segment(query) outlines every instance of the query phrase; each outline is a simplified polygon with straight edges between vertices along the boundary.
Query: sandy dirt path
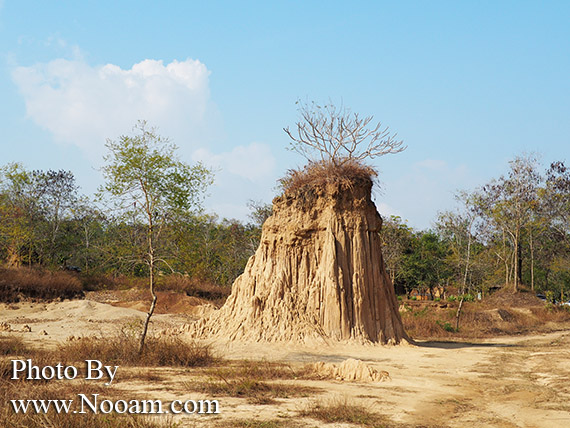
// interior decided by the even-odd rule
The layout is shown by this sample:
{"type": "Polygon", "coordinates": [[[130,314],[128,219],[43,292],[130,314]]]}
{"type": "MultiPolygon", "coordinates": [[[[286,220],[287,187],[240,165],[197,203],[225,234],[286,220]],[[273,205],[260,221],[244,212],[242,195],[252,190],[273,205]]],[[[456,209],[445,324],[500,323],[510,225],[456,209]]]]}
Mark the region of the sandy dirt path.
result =
{"type": "Polygon", "coordinates": [[[570,332],[556,332],[543,335],[498,338],[477,343],[461,342],[420,342],[415,346],[401,346],[395,347],[338,345],[313,349],[301,346],[251,345],[230,344],[218,345],[221,353],[232,358],[264,359],[294,363],[305,363],[319,361],[340,362],[348,358],[359,358],[376,369],[389,371],[391,381],[372,384],[360,384],[341,382],[328,382],[324,388],[328,394],[352,397],[365,403],[370,409],[390,417],[393,421],[410,425],[462,427],[570,427],[570,332]]]}

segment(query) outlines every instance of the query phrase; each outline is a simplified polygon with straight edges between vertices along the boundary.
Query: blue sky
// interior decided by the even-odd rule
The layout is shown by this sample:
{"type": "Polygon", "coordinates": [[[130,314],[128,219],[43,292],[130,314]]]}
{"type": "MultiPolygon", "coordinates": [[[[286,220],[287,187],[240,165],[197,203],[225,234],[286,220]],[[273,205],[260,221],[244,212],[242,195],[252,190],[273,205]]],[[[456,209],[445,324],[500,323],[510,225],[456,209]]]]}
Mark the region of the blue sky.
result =
{"type": "Polygon", "coordinates": [[[146,119],[180,147],[180,156],[189,163],[201,160],[219,170],[205,207],[223,217],[246,219],[248,199],[269,202],[275,194],[275,182],[287,169],[304,164],[300,156],[287,151],[288,138],[281,128],[295,124],[297,98],[339,102],[364,115],[372,115],[397,133],[409,147],[405,152],[373,161],[381,173],[382,191],[375,192],[375,200],[381,214],[399,214],[417,228],[429,228],[438,211],[452,208],[455,190],[471,189],[507,171],[509,159],[526,151],[539,151],[545,165],[553,160],[570,160],[570,1],[420,1],[328,2],[304,1],[270,2],[140,1],[30,1],[0,0],[0,165],[19,160],[32,169],[70,169],[85,193],[92,194],[102,180],[99,172],[106,139],[129,133],[137,119],[146,119]]]}

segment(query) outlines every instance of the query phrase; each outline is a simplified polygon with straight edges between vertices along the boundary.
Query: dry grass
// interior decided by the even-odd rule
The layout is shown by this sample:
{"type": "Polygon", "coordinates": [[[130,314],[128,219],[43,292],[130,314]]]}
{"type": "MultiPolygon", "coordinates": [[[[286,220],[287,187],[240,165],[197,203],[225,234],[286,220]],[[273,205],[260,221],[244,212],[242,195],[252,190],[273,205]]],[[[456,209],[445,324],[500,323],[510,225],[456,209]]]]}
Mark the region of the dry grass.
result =
{"type": "Polygon", "coordinates": [[[139,343],[137,337],[124,334],[103,338],[88,337],[81,338],[63,343],[53,350],[39,350],[27,347],[20,338],[0,336],[0,355],[23,356],[27,358],[33,358],[36,365],[49,364],[56,362],[68,363],[93,359],[126,366],[161,367],[207,367],[218,363],[219,359],[214,356],[209,345],[195,342],[186,342],[178,338],[162,337],[147,337],[143,354],[139,356],[138,349],[139,343]]]}
{"type": "Polygon", "coordinates": [[[4,376],[0,381],[0,401],[6,404],[0,410],[0,426],[14,428],[142,428],[175,428],[175,424],[168,422],[157,422],[144,417],[132,416],[124,416],[113,413],[104,415],[99,415],[91,413],[80,414],[68,413],[57,413],[53,409],[44,414],[30,410],[26,413],[16,413],[11,404],[10,400],[30,400],[34,399],[47,400],[74,400],[80,392],[88,396],[92,394],[99,394],[101,399],[117,399],[121,397],[122,392],[113,388],[99,386],[95,384],[86,382],[55,381],[43,383],[7,380],[4,376]]]}
{"type": "Polygon", "coordinates": [[[320,391],[319,389],[310,387],[274,382],[265,382],[257,379],[243,378],[238,379],[213,379],[201,382],[194,382],[186,385],[189,389],[200,392],[206,393],[213,396],[226,396],[242,398],[246,398],[249,403],[256,404],[274,404],[276,398],[307,397],[320,391]]]}
{"type": "Polygon", "coordinates": [[[228,366],[212,368],[205,371],[206,375],[228,379],[248,378],[266,380],[282,380],[286,379],[290,380],[310,378],[313,372],[308,365],[300,369],[295,369],[288,364],[265,361],[259,361],[243,360],[228,366]]]}
{"type": "Polygon", "coordinates": [[[447,307],[440,307],[445,303],[429,302],[417,302],[409,301],[404,303],[404,309],[401,313],[402,321],[407,332],[412,338],[419,339],[481,338],[487,338],[504,335],[515,335],[536,332],[547,332],[568,327],[570,320],[570,309],[563,307],[543,304],[533,297],[514,295],[510,296],[497,296],[481,302],[465,302],[463,308],[460,319],[459,330],[455,331],[456,322],[457,302],[446,302],[447,307]]]}
{"type": "Polygon", "coordinates": [[[286,419],[258,420],[252,420],[235,419],[231,420],[227,420],[221,421],[213,426],[226,428],[298,428],[305,427],[306,425],[291,419],[286,419]]]}
{"type": "Polygon", "coordinates": [[[454,319],[455,313],[454,309],[440,309],[435,305],[431,305],[427,303],[417,304],[405,304],[405,309],[401,314],[403,324],[406,331],[411,337],[416,339],[437,338],[445,338],[454,337],[454,332],[450,331],[455,325],[454,319]]]}
{"type": "Polygon", "coordinates": [[[320,400],[311,402],[307,407],[299,412],[300,416],[314,418],[329,423],[346,423],[357,424],[364,427],[378,428],[394,426],[384,416],[368,411],[364,406],[349,403],[348,398],[337,398],[326,400],[327,401],[320,400]]]}
{"type": "Polygon", "coordinates": [[[348,161],[338,167],[329,161],[321,161],[319,162],[310,162],[301,169],[290,169],[280,181],[281,186],[286,193],[293,193],[306,186],[324,185],[330,183],[338,184],[342,187],[350,188],[357,183],[367,183],[371,185],[373,178],[377,176],[376,170],[371,167],[355,161],[348,161]]]}
{"type": "Polygon", "coordinates": [[[117,381],[121,381],[132,380],[140,381],[148,383],[160,383],[166,381],[168,377],[168,374],[162,374],[155,368],[150,369],[144,368],[131,367],[121,371],[120,373],[117,373],[116,377],[117,381]]]}
{"type": "Polygon", "coordinates": [[[83,293],[81,281],[74,274],[64,271],[48,271],[43,269],[29,268],[0,268],[0,301],[10,303],[19,301],[23,298],[27,298],[47,300],[58,299],[69,299],[82,296],[83,293]]]}
{"type": "MultiPolygon", "coordinates": [[[[64,365],[88,359],[98,359],[106,362],[124,365],[151,366],[174,366],[191,367],[208,365],[218,360],[213,358],[209,347],[167,338],[149,338],[146,352],[140,357],[137,351],[138,343],[134,337],[123,336],[104,339],[86,338],[69,342],[60,346],[54,350],[36,350],[26,347],[19,338],[0,337],[0,354],[7,356],[23,356],[33,359],[35,365],[41,368],[48,365],[52,366],[60,362],[64,365]]],[[[52,410],[45,414],[36,414],[32,411],[25,414],[15,412],[11,405],[5,405],[0,411],[0,426],[22,428],[84,428],[173,428],[177,425],[167,421],[158,421],[139,416],[126,416],[113,413],[104,415],[63,413],[59,414],[52,410]]],[[[0,359],[0,400],[7,404],[12,400],[51,399],[74,399],[80,393],[87,395],[100,394],[99,400],[124,398],[124,392],[111,387],[104,387],[100,384],[87,382],[46,380],[38,381],[12,380],[12,367],[10,359],[0,359]]],[[[146,380],[155,380],[151,375],[146,380]]]]}
{"type": "Polygon", "coordinates": [[[0,336],[0,356],[17,355],[21,355],[25,353],[29,349],[25,345],[20,337],[8,336],[0,336]]]}
{"type": "Polygon", "coordinates": [[[185,386],[191,389],[216,395],[247,398],[249,402],[256,404],[268,404],[273,403],[275,398],[303,397],[320,392],[318,388],[275,382],[270,382],[275,380],[294,379],[302,378],[308,374],[307,368],[296,371],[289,366],[284,364],[254,361],[242,361],[236,365],[209,369],[205,373],[210,379],[200,382],[193,382],[185,386]]]}
{"type": "Polygon", "coordinates": [[[113,337],[99,338],[82,338],[65,343],[59,346],[55,353],[60,359],[67,361],[80,361],[88,359],[97,359],[111,363],[115,363],[127,366],[165,366],[188,367],[205,367],[216,363],[218,359],[213,356],[210,346],[191,342],[185,342],[178,338],[162,337],[147,337],[143,354],[139,356],[138,349],[139,343],[136,335],[122,334],[113,337]]]}
{"type": "Polygon", "coordinates": [[[161,290],[168,290],[182,292],[189,296],[203,298],[218,304],[223,304],[231,292],[231,287],[225,287],[194,278],[174,274],[159,278],[158,289],[161,290]]]}

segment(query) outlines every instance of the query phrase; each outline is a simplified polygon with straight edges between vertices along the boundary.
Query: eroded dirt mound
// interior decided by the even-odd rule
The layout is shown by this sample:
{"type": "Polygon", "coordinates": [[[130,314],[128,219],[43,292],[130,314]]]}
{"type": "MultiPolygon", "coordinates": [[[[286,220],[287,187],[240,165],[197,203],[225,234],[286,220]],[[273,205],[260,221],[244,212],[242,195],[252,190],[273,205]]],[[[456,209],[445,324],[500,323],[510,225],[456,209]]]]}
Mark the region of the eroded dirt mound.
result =
{"type": "MultiPolygon", "coordinates": [[[[216,308],[212,303],[204,299],[172,291],[160,291],[156,293],[158,297],[155,313],[160,314],[187,314],[198,318],[207,315],[216,308]]],[[[149,290],[131,289],[129,290],[113,290],[93,292],[87,293],[87,297],[92,300],[102,303],[106,303],[114,306],[138,310],[138,311],[147,312],[149,308],[151,298],[149,290]]]]}
{"type": "Polygon", "coordinates": [[[201,337],[218,337],[228,340],[306,342],[316,340],[352,340],[360,342],[398,343],[406,338],[399,313],[393,288],[384,268],[379,233],[382,221],[371,198],[371,179],[350,183],[327,183],[323,185],[307,185],[274,199],[273,214],[264,224],[259,248],[249,261],[244,272],[233,284],[232,293],[222,308],[188,330],[201,337]]]}
{"type": "Polygon", "coordinates": [[[361,360],[350,358],[337,365],[332,363],[318,362],[313,365],[313,369],[316,375],[323,379],[333,379],[341,381],[372,382],[378,382],[390,379],[389,373],[385,371],[379,371],[369,366],[361,360]]]}

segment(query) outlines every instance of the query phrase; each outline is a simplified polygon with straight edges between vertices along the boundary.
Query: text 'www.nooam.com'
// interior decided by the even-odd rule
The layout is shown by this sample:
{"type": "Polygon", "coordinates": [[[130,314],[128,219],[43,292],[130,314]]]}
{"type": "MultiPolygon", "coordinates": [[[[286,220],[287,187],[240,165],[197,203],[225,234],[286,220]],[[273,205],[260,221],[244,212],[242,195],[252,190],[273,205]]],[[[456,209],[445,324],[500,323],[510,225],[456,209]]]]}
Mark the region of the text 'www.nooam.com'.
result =
{"type": "Polygon", "coordinates": [[[93,394],[89,396],[84,394],[78,394],[78,400],[48,399],[26,399],[10,400],[15,413],[25,413],[47,414],[48,412],[86,414],[86,413],[103,414],[115,413],[122,414],[219,414],[219,404],[217,400],[174,400],[169,403],[164,403],[160,400],[120,400],[99,399],[99,394],[93,394]]]}

